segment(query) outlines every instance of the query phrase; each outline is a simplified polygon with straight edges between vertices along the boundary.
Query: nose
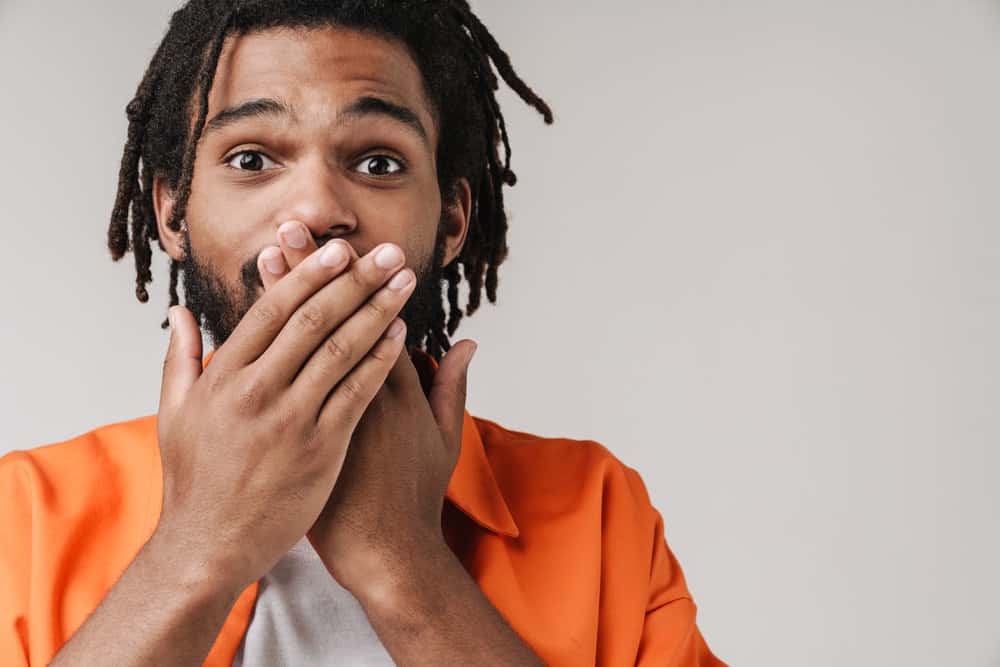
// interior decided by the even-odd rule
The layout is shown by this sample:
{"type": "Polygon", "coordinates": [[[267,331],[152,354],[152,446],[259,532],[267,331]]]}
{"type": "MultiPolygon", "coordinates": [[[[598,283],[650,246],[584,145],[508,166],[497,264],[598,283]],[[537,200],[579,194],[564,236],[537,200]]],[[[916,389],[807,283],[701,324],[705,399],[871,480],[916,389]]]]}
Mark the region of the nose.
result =
{"type": "Polygon", "coordinates": [[[332,238],[350,236],[357,229],[357,218],[350,199],[350,190],[344,176],[338,174],[334,166],[321,159],[300,163],[288,178],[288,186],[281,199],[272,222],[275,230],[283,223],[289,220],[297,220],[306,225],[319,246],[332,238]]]}

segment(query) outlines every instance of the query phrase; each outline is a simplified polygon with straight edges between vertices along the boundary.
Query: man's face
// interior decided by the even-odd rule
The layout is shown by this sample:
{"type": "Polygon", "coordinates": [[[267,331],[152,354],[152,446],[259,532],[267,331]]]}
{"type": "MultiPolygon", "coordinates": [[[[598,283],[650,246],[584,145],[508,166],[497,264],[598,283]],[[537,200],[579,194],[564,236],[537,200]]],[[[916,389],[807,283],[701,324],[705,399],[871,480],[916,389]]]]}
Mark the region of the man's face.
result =
{"type": "Polygon", "coordinates": [[[468,226],[468,196],[460,197],[459,206],[442,206],[436,172],[435,151],[438,134],[419,70],[402,43],[348,29],[330,27],[315,29],[274,29],[226,39],[209,99],[207,122],[197,149],[194,173],[186,214],[188,234],[166,228],[176,196],[158,179],[153,191],[160,236],[170,255],[179,261],[188,305],[202,311],[215,348],[224,343],[263,290],[256,259],[265,246],[277,244],[276,229],[284,222],[297,219],[309,229],[318,246],[335,237],[346,239],[361,256],[384,241],[399,244],[418,279],[418,286],[400,315],[408,324],[408,347],[422,337],[437,306],[432,290],[441,281],[441,268],[459,254],[468,226]]]}

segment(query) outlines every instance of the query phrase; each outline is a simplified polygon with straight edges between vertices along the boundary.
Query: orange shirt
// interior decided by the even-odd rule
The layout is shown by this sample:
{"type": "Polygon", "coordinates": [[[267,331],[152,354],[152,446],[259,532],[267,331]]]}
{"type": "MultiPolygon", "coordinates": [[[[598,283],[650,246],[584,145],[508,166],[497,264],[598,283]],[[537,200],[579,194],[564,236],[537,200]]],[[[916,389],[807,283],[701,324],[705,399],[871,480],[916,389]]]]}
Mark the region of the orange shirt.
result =
{"type": "MultiPolygon", "coordinates": [[[[512,430],[466,412],[460,455],[445,496],[458,511],[445,512],[445,531],[459,558],[486,596],[518,634],[549,665],[724,665],[708,648],[696,624],[696,609],[679,565],[664,538],[662,517],[651,503],[640,475],[595,441],[544,437],[512,430]]],[[[0,458],[0,665],[7,667],[46,665],[105,596],[157,526],[162,500],[162,472],[157,441],[156,414],[104,426],[62,442],[9,453],[0,458]]],[[[203,665],[229,667],[249,623],[258,587],[257,581],[244,590],[232,608],[203,665]]]]}

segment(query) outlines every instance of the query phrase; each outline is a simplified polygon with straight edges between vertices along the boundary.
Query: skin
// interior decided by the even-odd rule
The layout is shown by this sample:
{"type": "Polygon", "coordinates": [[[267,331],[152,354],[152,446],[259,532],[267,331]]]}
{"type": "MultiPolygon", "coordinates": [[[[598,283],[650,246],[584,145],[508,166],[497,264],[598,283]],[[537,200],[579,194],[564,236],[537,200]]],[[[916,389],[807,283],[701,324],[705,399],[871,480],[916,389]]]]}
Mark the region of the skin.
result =
{"type": "Polygon", "coordinates": [[[279,98],[296,110],[295,118],[251,118],[205,136],[198,146],[186,234],[166,228],[175,196],[158,177],[153,196],[161,240],[173,258],[184,261],[204,300],[207,326],[218,345],[211,364],[202,370],[201,334],[190,310],[174,306],[157,426],[164,481],[163,507],[157,528],[101,604],[59,652],[52,664],[200,664],[238,595],[305,534],[333,577],[356,596],[397,665],[541,664],[484,595],[445,542],[441,521],[444,493],[460,452],[468,367],[476,344],[463,340],[449,350],[431,379],[427,396],[410,355],[402,352],[413,331],[389,339],[388,325],[426,316],[426,306],[411,299],[441,266],[457,256],[468,230],[469,190],[464,181],[455,200],[442,207],[434,162],[437,133],[417,67],[401,44],[339,28],[306,31],[272,30],[227,41],[209,101],[209,116],[251,98],[279,98]],[[397,120],[367,116],[342,126],[341,108],[365,94],[410,107],[428,130],[426,142],[397,120]],[[399,157],[408,170],[385,177],[355,170],[374,153],[399,157]],[[379,268],[374,257],[387,246],[404,251],[396,264],[379,268]],[[336,246],[343,250],[341,263],[325,267],[318,259],[336,246]],[[239,150],[264,152],[270,160],[236,159],[239,150]],[[277,274],[264,269],[267,254],[285,262],[277,274]],[[286,231],[303,230],[306,244],[296,248],[286,231]],[[267,165],[250,176],[231,165],[267,165]],[[389,289],[399,275],[411,277],[409,287],[389,289]]]}
{"type": "Polygon", "coordinates": [[[246,119],[214,132],[207,125],[199,142],[186,217],[188,232],[166,227],[177,198],[161,176],[154,179],[153,198],[160,238],[169,256],[181,263],[187,300],[205,312],[205,330],[219,348],[264,290],[258,253],[274,241],[277,228],[290,221],[312,244],[321,245],[333,237],[345,240],[359,257],[385,241],[399,246],[418,277],[418,288],[400,316],[408,323],[407,348],[411,349],[425,331],[432,300],[428,291],[440,277],[440,270],[459,254],[467,233],[472,200],[467,181],[461,180],[457,200],[443,205],[437,180],[434,148],[438,133],[418,68],[402,44],[344,29],[326,28],[318,30],[271,30],[226,40],[209,99],[208,121],[225,108],[256,98],[276,98],[290,105],[295,116],[270,115],[246,119]],[[376,114],[345,121],[337,111],[366,94],[411,108],[425,129],[426,141],[400,121],[376,114]],[[436,238],[440,257],[433,262],[436,238]]]}
{"type": "MultiPolygon", "coordinates": [[[[375,630],[396,664],[464,665],[468,664],[533,665],[543,664],[497,612],[447,544],[441,530],[443,496],[460,452],[466,393],[468,363],[456,358],[455,346],[446,355],[433,375],[428,400],[424,400],[420,380],[408,356],[402,355],[353,434],[341,478],[308,537],[332,576],[359,599],[375,630]]],[[[263,271],[265,289],[273,289],[283,277],[303,263],[316,249],[311,243],[301,249],[288,246],[279,232],[276,246],[261,253],[272,258],[264,264],[277,268],[278,272],[263,271]]]]}

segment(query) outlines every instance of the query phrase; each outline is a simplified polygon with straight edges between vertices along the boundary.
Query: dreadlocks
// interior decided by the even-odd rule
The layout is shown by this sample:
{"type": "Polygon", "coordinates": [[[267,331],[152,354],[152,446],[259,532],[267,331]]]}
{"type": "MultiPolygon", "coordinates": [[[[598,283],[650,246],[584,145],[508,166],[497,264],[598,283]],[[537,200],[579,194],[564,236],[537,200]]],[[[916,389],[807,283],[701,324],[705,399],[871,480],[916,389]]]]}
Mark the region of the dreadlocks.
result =
{"type": "MultiPolygon", "coordinates": [[[[310,27],[340,25],[402,40],[415,58],[431,101],[434,119],[441,130],[437,148],[438,180],[443,202],[454,201],[459,178],[467,178],[472,192],[472,209],[466,241],[458,257],[442,270],[448,284],[449,313],[446,322],[438,283],[436,287],[437,304],[423,344],[430,355],[439,360],[463,316],[458,303],[459,263],[470,288],[465,314],[470,316],[478,309],[484,280],[488,301],[496,304],[497,270],[508,254],[502,185],[514,186],[516,177],[510,166],[511,149],[506,126],[494,93],[500,85],[492,67],[521,98],[540,112],[548,125],[554,120],[550,108],[516,74],[508,57],[465,0],[192,0],[172,15],[170,25],[126,110],[129,126],[120,168],[118,188],[108,231],[108,247],[115,262],[131,249],[136,261],[136,299],[148,302],[147,284],[152,281],[150,240],[159,240],[152,199],[153,175],[161,175],[178,196],[167,228],[177,231],[185,216],[195,161],[196,147],[206,121],[208,101],[225,37],[276,27],[310,27]],[[197,99],[197,115],[192,129],[189,120],[197,99]],[[505,154],[502,163],[497,149],[502,143],[505,154]]],[[[170,306],[179,304],[177,292],[179,261],[170,259],[170,306]]],[[[191,311],[200,327],[203,313],[191,311]]],[[[170,326],[165,318],[160,328],[170,326]]]]}

